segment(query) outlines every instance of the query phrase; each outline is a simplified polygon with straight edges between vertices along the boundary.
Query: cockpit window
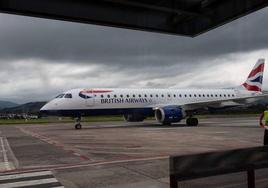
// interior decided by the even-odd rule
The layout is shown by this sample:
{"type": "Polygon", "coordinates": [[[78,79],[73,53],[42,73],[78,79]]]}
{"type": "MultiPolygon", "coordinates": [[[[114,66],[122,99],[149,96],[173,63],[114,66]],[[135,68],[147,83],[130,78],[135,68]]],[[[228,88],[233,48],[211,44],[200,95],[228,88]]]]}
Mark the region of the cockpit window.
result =
{"type": "Polygon", "coordinates": [[[55,97],[56,98],[63,98],[64,94],[61,94],[55,97]]]}
{"type": "Polygon", "coordinates": [[[72,94],[68,93],[66,94],[65,94],[64,98],[72,98],[72,94]]]}

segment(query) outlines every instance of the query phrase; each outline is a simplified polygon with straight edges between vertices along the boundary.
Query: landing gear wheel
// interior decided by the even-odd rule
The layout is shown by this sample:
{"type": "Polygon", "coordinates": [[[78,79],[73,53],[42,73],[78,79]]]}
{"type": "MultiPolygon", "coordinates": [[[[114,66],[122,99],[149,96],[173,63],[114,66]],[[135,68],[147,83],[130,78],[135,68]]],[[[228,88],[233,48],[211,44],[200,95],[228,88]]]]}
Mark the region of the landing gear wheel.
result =
{"type": "Polygon", "coordinates": [[[187,118],[186,123],[188,126],[197,126],[198,124],[198,119],[197,118],[193,118],[189,117],[191,118],[187,118]]]}
{"type": "Polygon", "coordinates": [[[191,118],[187,118],[186,120],[186,124],[187,126],[191,126],[191,118]]]}
{"type": "Polygon", "coordinates": [[[82,127],[83,126],[79,123],[75,125],[75,129],[81,129],[82,127]]]}
{"type": "Polygon", "coordinates": [[[81,117],[77,117],[76,119],[75,117],[75,123],[76,121],[75,128],[76,130],[77,128],[77,130],[82,128],[82,126],[80,122],[81,122],[81,117]]]}
{"type": "Polygon", "coordinates": [[[192,118],[193,123],[192,126],[197,126],[198,124],[199,123],[197,118],[192,118]]]}

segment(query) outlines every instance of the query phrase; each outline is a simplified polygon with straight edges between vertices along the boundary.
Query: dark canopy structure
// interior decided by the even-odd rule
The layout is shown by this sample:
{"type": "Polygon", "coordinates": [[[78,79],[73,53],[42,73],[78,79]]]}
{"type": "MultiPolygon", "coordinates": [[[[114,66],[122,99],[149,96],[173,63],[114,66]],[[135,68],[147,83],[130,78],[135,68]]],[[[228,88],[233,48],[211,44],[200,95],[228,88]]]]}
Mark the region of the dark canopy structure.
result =
{"type": "Polygon", "coordinates": [[[193,37],[219,26],[238,18],[267,6],[268,0],[29,0],[25,1],[19,0],[0,0],[0,12],[55,19],[93,24],[140,30],[189,36],[193,37]]]}

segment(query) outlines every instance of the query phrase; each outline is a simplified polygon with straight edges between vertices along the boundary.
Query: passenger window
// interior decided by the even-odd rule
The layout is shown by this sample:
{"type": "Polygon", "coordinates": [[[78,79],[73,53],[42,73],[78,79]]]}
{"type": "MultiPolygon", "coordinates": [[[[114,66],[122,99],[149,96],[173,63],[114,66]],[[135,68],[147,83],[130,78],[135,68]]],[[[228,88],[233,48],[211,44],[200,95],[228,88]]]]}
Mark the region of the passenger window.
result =
{"type": "Polygon", "coordinates": [[[236,97],[234,96],[236,95],[232,94],[233,97],[236,97]]]}
{"type": "Polygon", "coordinates": [[[129,98],[129,95],[126,95],[127,98],[129,98]]]}
{"type": "Polygon", "coordinates": [[[150,93],[150,97],[153,97],[152,93],[151,95],[150,93]]]}
{"type": "Polygon", "coordinates": [[[213,97],[213,94],[211,94],[211,97],[213,97]]]}
{"type": "Polygon", "coordinates": [[[207,97],[209,97],[209,94],[207,94],[207,97]]]}
{"type": "Polygon", "coordinates": [[[205,97],[205,94],[203,94],[203,97],[205,97]]]}
{"type": "Polygon", "coordinates": [[[219,96],[222,97],[221,93],[219,96]]]}
{"type": "Polygon", "coordinates": [[[135,95],[133,93],[133,98],[135,98],[135,95]]]}
{"type": "Polygon", "coordinates": [[[145,93],[144,97],[146,98],[147,96],[145,93]]]}
{"type": "Polygon", "coordinates": [[[215,95],[216,98],[218,95],[215,95]]]}
{"type": "Polygon", "coordinates": [[[230,94],[228,94],[228,97],[230,97],[230,94]]]}
{"type": "Polygon", "coordinates": [[[182,97],[181,93],[180,95],[179,93],[179,97],[182,97]]]}
{"type": "Polygon", "coordinates": [[[72,94],[65,94],[64,98],[72,98],[72,94]]]}
{"type": "Polygon", "coordinates": [[[107,98],[110,98],[110,95],[107,95],[107,98]]]}
{"type": "Polygon", "coordinates": [[[199,94],[199,97],[201,97],[201,94],[199,94]]]}
{"type": "Polygon", "coordinates": [[[141,97],[140,93],[139,96],[140,97],[141,97]]]}
{"type": "Polygon", "coordinates": [[[187,94],[185,94],[185,97],[187,97],[187,94]]]}
{"type": "Polygon", "coordinates": [[[191,94],[188,96],[191,97],[191,94]]]}
{"type": "Polygon", "coordinates": [[[170,93],[169,95],[168,93],[168,97],[171,97],[170,93]]]}
{"type": "Polygon", "coordinates": [[[116,96],[118,95],[114,95],[114,98],[118,97],[116,96]]]}
{"type": "Polygon", "coordinates": [[[194,97],[197,97],[196,93],[195,95],[194,93],[194,97]]]}
{"type": "Polygon", "coordinates": [[[105,96],[101,95],[101,99],[102,98],[105,96]]]}
{"type": "Polygon", "coordinates": [[[226,97],[225,93],[223,96],[226,97]]]}
{"type": "Polygon", "coordinates": [[[156,97],[158,97],[158,94],[156,94],[156,97]]]}
{"type": "Polygon", "coordinates": [[[176,97],[176,94],[174,94],[174,97],[176,97]]]}
{"type": "Polygon", "coordinates": [[[123,95],[121,93],[120,97],[123,98],[123,95]]]}
{"type": "Polygon", "coordinates": [[[161,96],[164,97],[163,93],[161,96]]]}

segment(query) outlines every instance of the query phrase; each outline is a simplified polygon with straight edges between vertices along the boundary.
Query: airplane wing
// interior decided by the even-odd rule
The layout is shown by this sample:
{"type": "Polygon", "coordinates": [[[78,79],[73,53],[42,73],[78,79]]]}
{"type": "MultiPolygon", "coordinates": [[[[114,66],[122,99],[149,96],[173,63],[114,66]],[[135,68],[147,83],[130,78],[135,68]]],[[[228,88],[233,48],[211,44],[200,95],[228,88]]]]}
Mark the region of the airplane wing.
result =
{"type": "Polygon", "coordinates": [[[211,101],[203,101],[193,102],[181,104],[168,104],[162,105],[164,104],[154,105],[156,106],[152,109],[155,109],[167,106],[179,106],[183,108],[185,110],[194,110],[198,109],[211,107],[218,108],[228,106],[236,106],[243,105],[246,103],[252,102],[256,100],[257,99],[268,97],[268,94],[261,94],[263,95],[258,95],[243,97],[228,99],[222,99],[211,101]]]}
{"type": "Polygon", "coordinates": [[[260,99],[263,98],[268,97],[268,94],[265,94],[261,95],[257,95],[253,96],[243,97],[228,99],[223,99],[211,101],[202,101],[187,103],[180,105],[186,110],[192,110],[202,108],[212,107],[216,107],[232,106],[236,106],[243,105],[246,103],[252,102],[256,100],[256,99],[260,99]]]}

